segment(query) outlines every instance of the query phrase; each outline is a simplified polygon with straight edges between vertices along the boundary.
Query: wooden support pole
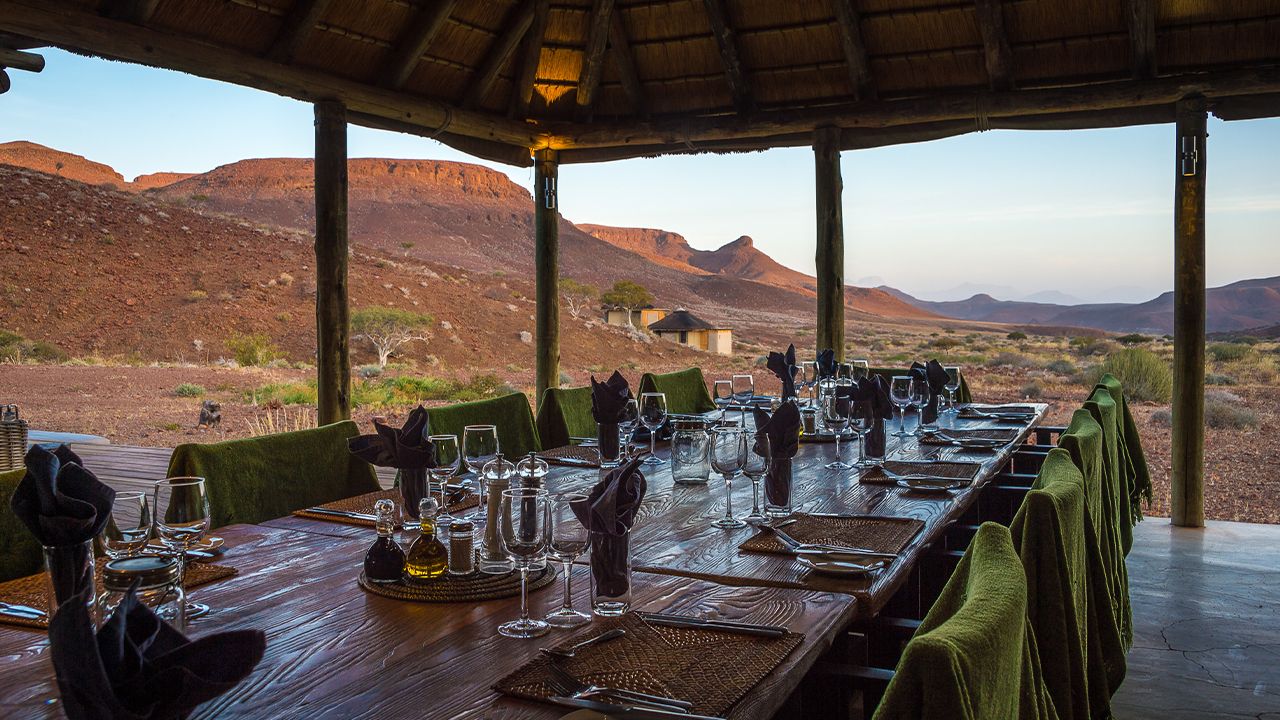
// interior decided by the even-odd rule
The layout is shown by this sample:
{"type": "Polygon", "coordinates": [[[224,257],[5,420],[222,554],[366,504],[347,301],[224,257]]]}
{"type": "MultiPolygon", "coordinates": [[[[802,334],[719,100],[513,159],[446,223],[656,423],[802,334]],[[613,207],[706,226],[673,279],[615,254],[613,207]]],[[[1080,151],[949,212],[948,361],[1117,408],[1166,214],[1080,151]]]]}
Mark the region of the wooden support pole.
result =
{"type": "Polygon", "coordinates": [[[1180,101],[1177,106],[1175,157],[1176,163],[1174,261],[1174,334],[1172,424],[1172,475],[1171,500],[1172,522],[1176,526],[1200,527],[1204,525],[1204,408],[1206,304],[1205,265],[1206,100],[1197,97],[1180,101]]]}
{"type": "Polygon", "coordinates": [[[842,184],[839,145],[841,134],[839,128],[825,127],[814,131],[813,146],[815,157],[815,186],[817,233],[815,260],[816,264],[817,298],[816,350],[834,348],[836,360],[844,359],[844,247],[842,211],[842,184]]]}
{"type": "Polygon", "coordinates": [[[323,425],[350,418],[350,377],[348,267],[348,189],[346,109],[340,102],[322,101],[315,104],[315,167],[317,370],[317,423],[323,425]]]}
{"type": "Polygon", "coordinates": [[[558,254],[559,236],[558,187],[558,153],[553,150],[539,150],[535,156],[535,256],[536,312],[535,340],[536,352],[536,391],[535,404],[539,402],[547,388],[559,387],[559,370],[560,350],[559,339],[558,254]]]}

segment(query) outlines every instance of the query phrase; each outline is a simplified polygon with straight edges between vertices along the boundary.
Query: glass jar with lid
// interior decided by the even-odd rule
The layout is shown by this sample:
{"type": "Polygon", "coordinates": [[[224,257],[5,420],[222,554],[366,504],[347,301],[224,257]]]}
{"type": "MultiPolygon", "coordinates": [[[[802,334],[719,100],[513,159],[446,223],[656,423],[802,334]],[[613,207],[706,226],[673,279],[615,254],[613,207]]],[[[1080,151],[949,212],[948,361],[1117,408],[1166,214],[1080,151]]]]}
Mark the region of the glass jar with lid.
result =
{"type": "Polygon", "coordinates": [[[709,449],[711,445],[710,422],[698,419],[682,419],[673,422],[673,433],[671,441],[671,463],[673,479],[676,484],[689,485],[706,485],[709,479],[710,469],[709,449]]]}
{"type": "Polygon", "coordinates": [[[155,555],[142,555],[107,561],[102,576],[103,591],[100,596],[99,607],[104,622],[120,604],[135,581],[139,582],[137,593],[138,600],[153,610],[157,615],[180,631],[185,631],[185,594],[179,579],[179,565],[176,557],[155,555]]]}
{"type": "Polygon", "coordinates": [[[510,488],[512,482],[516,477],[515,465],[508,461],[499,453],[493,460],[485,464],[481,471],[481,507],[483,511],[484,521],[479,567],[482,572],[492,574],[504,574],[512,571],[514,566],[507,554],[503,540],[501,522],[503,522],[501,510],[502,493],[510,488]]]}
{"type": "Polygon", "coordinates": [[[515,469],[519,482],[519,487],[526,488],[546,489],[546,478],[550,469],[549,464],[537,456],[533,451],[516,463],[515,469]]]}

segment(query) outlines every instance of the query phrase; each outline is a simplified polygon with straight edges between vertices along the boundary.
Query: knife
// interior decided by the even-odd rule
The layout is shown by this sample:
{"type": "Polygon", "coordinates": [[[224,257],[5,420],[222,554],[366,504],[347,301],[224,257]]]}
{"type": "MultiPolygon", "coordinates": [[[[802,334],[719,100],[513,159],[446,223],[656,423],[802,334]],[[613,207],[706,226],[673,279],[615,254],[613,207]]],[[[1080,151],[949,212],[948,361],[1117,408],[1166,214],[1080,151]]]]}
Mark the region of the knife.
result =
{"type": "Polygon", "coordinates": [[[711,620],[687,616],[647,612],[637,612],[638,615],[651,624],[698,629],[708,629],[773,638],[783,637],[790,631],[784,626],[762,625],[720,620],[711,620]]]}
{"type": "Polygon", "coordinates": [[[717,716],[705,716],[645,707],[623,705],[587,699],[556,696],[546,698],[549,702],[568,707],[589,709],[618,720],[670,720],[674,719],[691,720],[725,720],[717,716]]]}
{"type": "Polygon", "coordinates": [[[11,605],[6,603],[0,606],[0,615],[27,620],[38,620],[47,618],[47,613],[41,610],[27,606],[17,605],[11,605]]]}
{"type": "Polygon", "coordinates": [[[372,522],[376,522],[376,517],[370,514],[319,507],[306,508],[305,512],[322,515],[326,515],[367,521],[372,522]]]}

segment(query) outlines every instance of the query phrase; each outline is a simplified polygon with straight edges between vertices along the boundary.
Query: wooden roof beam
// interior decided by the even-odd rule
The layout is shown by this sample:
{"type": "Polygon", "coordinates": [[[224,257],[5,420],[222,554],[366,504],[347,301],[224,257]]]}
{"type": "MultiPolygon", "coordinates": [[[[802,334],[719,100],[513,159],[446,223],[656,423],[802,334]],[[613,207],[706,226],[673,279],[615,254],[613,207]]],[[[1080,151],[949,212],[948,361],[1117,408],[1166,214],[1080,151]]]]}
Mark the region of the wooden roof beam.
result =
{"type": "Polygon", "coordinates": [[[719,50],[735,107],[739,113],[746,113],[754,109],[754,101],[742,65],[736,41],[735,33],[729,22],[723,0],[703,0],[706,14],[719,50]]]}
{"type": "Polygon", "coordinates": [[[267,52],[268,59],[285,64],[291,64],[310,32],[312,32],[332,0],[296,0],[284,20],[267,52]]]}
{"type": "Polygon", "coordinates": [[[151,17],[159,4],[159,0],[103,0],[99,6],[99,11],[103,16],[138,24],[145,24],[151,17]]]}
{"type": "Polygon", "coordinates": [[[0,68],[9,68],[36,73],[41,72],[45,66],[45,60],[43,56],[35,53],[0,46],[0,68]]]}
{"type": "Polygon", "coordinates": [[[837,25],[855,99],[875,98],[876,94],[866,49],[861,30],[859,12],[852,6],[852,0],[833,0],[836,12],[837,25]]]}
{"type": "Polygon", "coordinates": [[[501,71],[506,65],[514,51],[531,26],[538,0],[524,0],[508,13],[510,17],[502,34],[495,40],[482,64],[477,70],[461,101],[461,107],[468,109],[476,107],[488,93],[501,71]]]}
{"type": "Polygon", "coordinates": [[[522,120],[527,115],[531,102],[541,58],[541,52],[545,41],[546,27],[550,5],[549,0],[538,0],[530,27],[524,39],[521,52],[520,73],[514,88],[508,116],[522,120]]]}
{"type": "Polygon", "coordinates": [[[1125,0],[1126,16],[1130,38],[1133,67],[1133,78],[1144,79],[1155,77],[1156,73],[1156,15],[1155,0],[1125,0]]]}
{"type": "Polygon", "coordinates": [[[614,12],[610,24],[609,45],[615,65],[617,68],[624,91],[627,95],[637,116],[648,119],[648,106],[643,86],[640,80],[628,33],[623,20],[621,12],[614,12]]]}
{"type": "Polygon", "coordinates": [[[976,19],[983,41],[985,61],[991,90],[1011,90],[1014,86],[1012,71],[1012,54],[1003,21],[1002,0],[976,0],[976,19]]]}
{"type": "Polygon", "coordinates": [[[444,26],[458,0],[435,0],[433,5],[419,9],[411,23],[397,40],[391,54],[383,68],[381,82],[384,87],[398,89],[404,85],[418,65],[423,54],[437,34],[444,26]]]}
{"type": "Polygon", "coordinates": [[[590,16],[586,48],[575,99],[575,118],[587,121],[590,117],[596,91],[603,73],[604,59],[614,7],[614,0],[594,0],[592,12],[590,16]]]}

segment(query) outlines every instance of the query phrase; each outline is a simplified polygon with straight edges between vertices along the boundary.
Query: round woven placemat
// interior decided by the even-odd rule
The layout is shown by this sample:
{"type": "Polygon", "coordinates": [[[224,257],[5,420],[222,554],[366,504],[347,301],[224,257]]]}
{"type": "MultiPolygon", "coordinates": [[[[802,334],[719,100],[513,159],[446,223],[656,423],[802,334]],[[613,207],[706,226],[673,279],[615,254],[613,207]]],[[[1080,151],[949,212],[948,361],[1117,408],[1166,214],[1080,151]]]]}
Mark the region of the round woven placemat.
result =
{"type": "MultiPolygon", "coordinates": [[[[376,502],[382,499],[389,499],[401,506],[403,499],[398,489],[393,488],[364,494],[324,504],[319,507],[340,511],[374,515],[376,502]]],[[[358,518],[352,518],[309,512],[305,509],[293,511],[292,515],[307,518],[374,528],[377,522],[358,518]]],[[[469,491],[463,499],[448,506],[448,512],[453,513],[479,506],[478,495],[469,491]]]]}
{"type": "MultiPolygon", "coordinates": [[[[446,575],[435,581],[407,583],[403,581],[384,584],[369,582],[362,571],[358,578],[358,584],[367,591],[377,595],[405,601],[443,603],[491,600],[520,595],[520,572],[513,571],[501,576],[476,572],[466,576],[446,575]]],[[[529,578],[529,590],[533,591],[549,585],[555,580],[557,573],[554,563],[549,562],[544,570],[531,572],[529,578]]]]}
{"type": "Polygon", "coordinates": [[[552,464],[561,464],[578,467],[599,467],[599,451],[598,447],[569,445],[541,451],[537,453],[538,457],[552,464]]]}
{"type": "MultiPolygon", "coordinates": [[[[37,608],[48,613],[50,609],[46,586],[46,578],[44,573],[36,574],[0,583],[0,601],[37,608]]],[[[202,562],[188,563],[186,570],[186,590],[239,574],[238,570],[232,567],[202,562]]],[[[0,614],[0,623],[43,629],[47,628],[47,617],[30,620],[0,614]]],[[[95,578],[99,595],[103,590],[101,580],[107,559],[98,557],[95,578]]]]}
{"type": "MultiPolygon", "coordinates": [[[[788,517],[796,522],[781,528],[789,536],[802,543],[828,544],[869,549],[877,552],[900,553],[924,525],[923,521],[913,518],[862,515],[833,517],[818,516],[797,513],[788,517]]],[[[775,553],[788,553],[786,546],[768,531],[762,531],[740,544],[738,549],[748,552],[775,553]]]]}

